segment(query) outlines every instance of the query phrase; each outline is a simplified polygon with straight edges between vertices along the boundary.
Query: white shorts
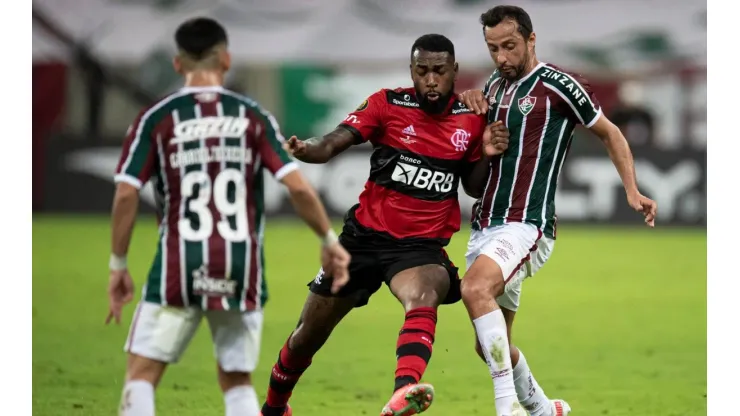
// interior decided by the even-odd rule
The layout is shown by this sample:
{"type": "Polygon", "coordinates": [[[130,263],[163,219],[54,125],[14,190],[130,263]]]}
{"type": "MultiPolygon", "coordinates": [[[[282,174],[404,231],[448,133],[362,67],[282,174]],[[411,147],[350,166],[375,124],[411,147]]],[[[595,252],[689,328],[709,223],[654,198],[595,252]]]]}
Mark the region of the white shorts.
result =
{"type": "Polygon", "coordinates": [[[195,333],[203,316],[207,319],[211,331],[215,355],[221,368],[227,372],[252,372],[256,367],[260,351],[263,316],[262,310],[248,312],[211,310],[206,311],[196,308],[187,308],[164,306],[158,304],[141,301],[137,307],[131,326],[124,351],[162,362],[175,363],[179,360],[195,333]]]}
{"type": "Polygon", "coordinates": [[[500,307],[514,311],[518,310],[522,284],[525,279],[533,275],[546,263],[554,248],[555,241],[542,235],[541,231],[534,225],[526,223],[510,223],[478,230],[472,230],[466,255],[467,268],[469,269],[478,256],[485,255],[493,260],[501,267],[506,284],[504,293],[496,299],[500,307]]]}

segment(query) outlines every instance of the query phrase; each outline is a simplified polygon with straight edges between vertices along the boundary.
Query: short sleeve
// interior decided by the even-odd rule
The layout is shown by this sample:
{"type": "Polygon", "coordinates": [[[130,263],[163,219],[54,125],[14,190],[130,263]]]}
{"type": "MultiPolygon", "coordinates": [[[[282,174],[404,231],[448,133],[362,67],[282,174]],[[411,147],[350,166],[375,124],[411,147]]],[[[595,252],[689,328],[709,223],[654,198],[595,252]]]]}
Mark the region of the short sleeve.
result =
{"type": "Polygon", "coordinates": [[[383,124],[383,117],[387,103],[384,89],[373,94],[365,100],[338,125],[347,129],[353,133],[357,144],[371,140],[378,134],[383,124]]]}
{"type": "Polygon", "coordinates": [[[262,110],[255,110],[255,114],[258,119],[258,123],[256,129],[256,136],[260,138],[258,150],[263,164],[268,169],[275,179],[279,181],[289,173],[298,169],[298,165],[283,147],[285,140],[280,131],[279,125],[273,116],[269,112],[262,110]]]}
{"type": "Polygon", "coordinates": [[[580,76],[557,71],[549,74],[545,79],[544,85],[552,91],[556,97],[556,105],[559,110],[567,116],[588,128],[595,124],[602,112],[601,107],[588,82],[584,78],[580,76]]]}
{"type": "Polygon", "coordinates": [[[128,129],[124,142],[122,152],[116,170],[114,178],[115,183],[125,182],[139,189],[151,178],[156,160],[156,146],[153,142],[153,132],[156,126],[156,122],[153,117],[153,111],[142,110],[136,118],[133,123],[128,129]]]}

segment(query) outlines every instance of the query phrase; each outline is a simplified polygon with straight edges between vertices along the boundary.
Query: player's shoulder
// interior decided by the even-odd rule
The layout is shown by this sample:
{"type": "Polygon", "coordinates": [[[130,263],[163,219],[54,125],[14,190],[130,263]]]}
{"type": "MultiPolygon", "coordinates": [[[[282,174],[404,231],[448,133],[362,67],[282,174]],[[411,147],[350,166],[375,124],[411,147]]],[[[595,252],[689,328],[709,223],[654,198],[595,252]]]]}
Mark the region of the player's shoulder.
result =
{"type": "Polygon", "coordinates": [[[364,102],[358,107],[357,112],[365,108],[368,104],[368,100],[374,104],[393,107],[411,108],[418,109],[420,105],[415,95],[413,88],[407,88],[400,87],[396,88],[384,88],[379,90],[374,93],[364,102]]]}
{"type": "Polygon", "coordinates": [[[486,84],[490,84],[497,80],[501,78],[500,72],[497,68],[496,70],[494,70],[488,78],[486,84]]]}
{"type": "Polygon", "coordinates": [[[484,92],[490,89],[491,85],[496,82],[496,81],[501,79],[500,73],[498,69],[495,69],[489,76],[486,81],[484,85],[484,92]]]}
{"type": "MultiPolygon", "coordinates": [[[[454,116],[471,118],[478,117],[474,112],[474,111],[469,108],[462,102],[456,98],[455,98],[449,110],[449,115],[454,116]]],[[[453,96],[457,97],[459,95],[453,91],[453,96]]]]}
{"type": "Polygon", "coordinates": [[[386,89],[385,93],[385,97],[388,104],[395,106],[410,108],[418,108],[420,106],[413,88],[403,88],[399,87],[394,89],[386,89]]]}
{"type": "Polygon", "coordinates": [[[244,107],[245,114],[250,118],[255,119],[262,122],[266,125],[277,129],[278,125],[277,121],[271,112],[261,105],[259,102],[247,95],[239,93],[229,89],[224,88],[218,91],[220,92],[222,102],[231,100],[236,104],[244,107]]]}
{"type": "Polygon", "coordinates": [[[544,63],[543,67],[541,68],[539,76],[543,83],[554,86],[558,88],[567,88],[569,83],[572,83],[585,89],[590,89],[590,84],[586,78],[582,74],[572,71],[561,68],[563,67],[548,63],[544,63]]]}
{"type": "Polygon", "coordinates": [[[223,88],[218,91],[220,94],[222,100],[231,100],[240,105],[243,105],[246,109],[255,111],[259,113],[269,114],[269,111],[264,108],[261,104],[251,97],[247,95],[239,93],[235,91],[229,89],[223,88]]]}
{"type": "Polygon", "coordinates": [[[188,95],[181,90],[177,90],[168,94],[155,98],[151,104],[142,108],[139,112],[137,119],[147,119],[149,120],[163,117],[160,116],[168,115],[175,109],[189,99],[188,95]]]}

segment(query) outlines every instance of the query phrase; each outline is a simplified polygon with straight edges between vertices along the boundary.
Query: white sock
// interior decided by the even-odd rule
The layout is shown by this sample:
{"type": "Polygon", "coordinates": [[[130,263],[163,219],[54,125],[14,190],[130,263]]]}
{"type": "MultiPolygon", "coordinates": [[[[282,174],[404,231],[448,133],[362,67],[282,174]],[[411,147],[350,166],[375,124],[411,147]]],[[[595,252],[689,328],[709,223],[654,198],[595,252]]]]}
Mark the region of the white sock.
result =
{"type": "Polygon", "coordinates": [[[473,323],[493,380],[496,409],[498,416],[508,416],[512,414],[512,408],[518,404],[513,375],[506,324],[503,314],[499,309],[473,320],[473,323]]]}
{"type": "Polygon", "coordinates": [[[517,364],[513,369],[513,375],[517,396],[519,401],[525,409],[529,412],[531,416],[542,416],[549,415],[551,410],[550,402],[543,390],[538,384],[532,373],[528,366],[526,359],[521,350],[519,350],[519,360],[517,364]]]}
{"type": "Polygon", "coordinates": [[[141,380],[132,380],[125,384],[121,401],[119,416],[154,416],[155,412],[154,391],[153,385],[147,381],[141,380]]]}
{"type": "Polygon", "coordinates": [[[224,393],[224,398],[226,410],[226,416],[259,416],[260,410],[257,394],[253,386],[249,385],[243,385],[241,386],[234,387],[224,393]]]}

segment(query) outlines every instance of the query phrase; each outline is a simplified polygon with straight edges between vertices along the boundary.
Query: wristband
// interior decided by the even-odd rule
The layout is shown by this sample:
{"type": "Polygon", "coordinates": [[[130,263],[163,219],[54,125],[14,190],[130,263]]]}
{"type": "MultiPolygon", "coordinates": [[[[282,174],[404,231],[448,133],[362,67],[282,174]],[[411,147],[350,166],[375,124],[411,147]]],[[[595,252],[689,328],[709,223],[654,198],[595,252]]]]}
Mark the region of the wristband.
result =
{"type": "Polygon", "coordinates": [[[330,228],[329,230],[323,238],[322,241],[322,246],[326,247],[338,242],[338,238],[334,230],[330,228]]]}
{"type": "Polygon", "coordinates": [[[121,257],[114,254],[111,254],[109,262],[109,269],[112,271],[116,271],[125,270],[127,267],[127,260],[125,256],[121,257]]]}

